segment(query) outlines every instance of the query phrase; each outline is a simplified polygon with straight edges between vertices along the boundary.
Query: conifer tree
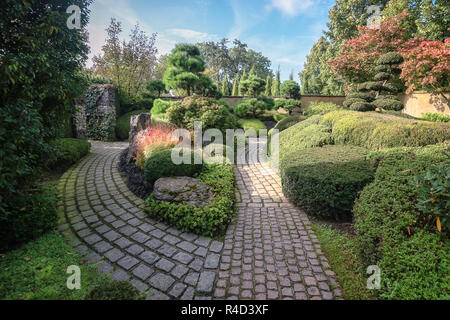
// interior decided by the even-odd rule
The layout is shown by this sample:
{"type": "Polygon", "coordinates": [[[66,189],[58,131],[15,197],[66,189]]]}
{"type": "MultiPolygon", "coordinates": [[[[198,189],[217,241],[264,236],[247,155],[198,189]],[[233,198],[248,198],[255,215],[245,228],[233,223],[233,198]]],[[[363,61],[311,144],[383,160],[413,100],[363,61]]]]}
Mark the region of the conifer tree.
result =
{"type": "Polygon", "coordinates": [[[265,92],[264,91],[265,96],[271,96],[271,94],[272,76],[269,74],[268,74],[266,79],[266,83],[265,92]]]}
{"type": "Polygon", "coordinates": [[[246,70],[245,68],[244,71],[240,79],[239,85],[239,89],[238,93],[240,97],[241,96],[243,95],[242,87],[242,83],[247,79],[247,75],[246,70]]]}
{"type": "Polygon", "coordinates": [[[240,76],[236,75],[233,82],[232,95],[233,96],[238,96],[239,94],[238,83],[239,85],[239,77],[240,76]]]}
{"type": "Polygon", "coordinates": [[[229,89],[228,78],[226,74],[225,75],[222,82],[222,92],[223,96],[229,96],[230,94],[229,89]]]}

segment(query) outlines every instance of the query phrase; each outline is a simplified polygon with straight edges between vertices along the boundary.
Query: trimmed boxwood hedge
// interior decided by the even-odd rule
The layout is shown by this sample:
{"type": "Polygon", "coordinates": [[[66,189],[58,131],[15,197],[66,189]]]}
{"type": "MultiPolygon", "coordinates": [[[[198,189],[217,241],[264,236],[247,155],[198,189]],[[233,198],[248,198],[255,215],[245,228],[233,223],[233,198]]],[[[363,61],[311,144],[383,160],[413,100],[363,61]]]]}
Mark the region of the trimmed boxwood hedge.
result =
{"type": "Polygon", "coordinates": [[[353,204],[360,190],[367,184],[373,180],[374,172],[373,166],[365,158],[366,150],[361,148],[349,146],[333,146],[329,146],[309,148],[297,153],[291,153],[282,158],[280,168],[283,190],[284,194],[297,205],[307,211],[310,215],[324,218],[343,219],[350,219],[353,204]]]}
{"type": "Polygon", "coordinates": [[[200,235],[213,237],[217,237],[224,234],[228,225],[232,218],[235,211],[234,178],[233,167],[231,164],[210,164],[205,166],[204,170],[199,174],[198,179],[209,186],[215,195],[209,204],[200,208],[192,205],[178,204],[165,201],[156,201],[152,195],[147,199],[145,210],[151,217],[165,222],[181,231],[190,232],[200,235]]]}
{"type": "Polygon", "coordinates": [[[83,157],[87,155],[90,151],[91,145],[88,141],[80,139],[70,138],[57,138],[50,143],[55,149],[55,157],[50,160],[49,167],[54,170],[61,172],[67,169],[74,164],[83,157]]]}
{"type": "Polygon", "coordinates": [[[341,110],[343,109],[343,107],[329,102],[313,102],[304,110],[303,114],[308,117],[310,117],[314,115],[318,115],[327,113],[332,111],[341,110]]]}
{"type": "Polygon", "coordinates": [[[363,262],[367,265],[377,264],[382,272],[382,284],[381,297],[389,299],[450,299],[450,259],[448,234],[436,232],[434,217],[417,209],[418,189],[414,179],[415,174],[423,174],[428,171],[429,165],[444,163],[450,166],[450,160],[441,152],[450,150],[450,144],[446,144],[415,148],[408,147],[387,149],[369,154],[368,158],[377,165],[377,169],[374,181],[364,188],[356,202],[353,210],[356,239],[363,262]]]}
{"type": "Polygon", "coordinates": [[[267,130],[267,128],[266,126],[261,120],[257,119],[253,118],[255,119],[239,119],[238,122],[239,126],[247,133],[248,130],[254,130],[257,136],[259,136],[259,130],[267,130]]]}
{"type": "Polygon", "coordinates": [[[171,157],[173,149],[168,149],[154,154],[148,158],[145,164],[144,169],[144,174],[146,181],[153,185],[158,179],[162,177],[183,176],[189,176],[191,177],[200,172],[203,168],[203,164],[194,164],[194,152],[188,149],[185,149],[186,152],[190,152],[191,158],[191,164],[174,164],[171,157]]]}
{"type": "Polygon", "coordinates": [[[117,119],[116,130],[116,137],[120,140],[127,140],[129,135],[130,127],[130,120],[132,115],[138,115],[143,113],[147,113],[150,111],[146,110],[135,110],[137,111],[132,111],[127,113],[123,115],[117,119]]]}
{"type": "Polygon", "coordinates": [[[407,146],[423,146],[440,143],[450,139],[450,125],[447,123],[435,123],[424,121],[404,118],[384,113],[370,112],[364,113],[344,110],[331,112],[323,115],[319,122],[330,126],[332,131],[332,136],[335,144],[348,144],[367,148],[373,150],[378,150],[384,148],[407,146]]]}
{"type": "Polygon", "coordinates": [[[275,126],[274,129],[278,129],[280,133],[282,131],[294,125],[299,122],[304,120],[308,117],[300,115],[292,115],[294,116],[289,116],[285,118],[280,120],[275,126]]]}

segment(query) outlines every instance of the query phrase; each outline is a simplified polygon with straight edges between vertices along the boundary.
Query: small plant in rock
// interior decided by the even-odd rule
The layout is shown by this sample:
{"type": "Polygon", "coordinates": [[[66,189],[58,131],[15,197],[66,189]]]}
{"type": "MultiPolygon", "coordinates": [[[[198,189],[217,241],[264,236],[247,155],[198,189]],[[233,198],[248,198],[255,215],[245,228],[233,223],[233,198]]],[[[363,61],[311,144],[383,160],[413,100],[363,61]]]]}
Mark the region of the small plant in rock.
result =
{"type": "Polygon", "coordinates": [[[136,165],[143,169],[146,161],[154,154],[174,147],[179,141],[172,139],[172,133],[175,127],[158,124],[156,124],[140,132],[137,137],[136,161],[136,165]]]}

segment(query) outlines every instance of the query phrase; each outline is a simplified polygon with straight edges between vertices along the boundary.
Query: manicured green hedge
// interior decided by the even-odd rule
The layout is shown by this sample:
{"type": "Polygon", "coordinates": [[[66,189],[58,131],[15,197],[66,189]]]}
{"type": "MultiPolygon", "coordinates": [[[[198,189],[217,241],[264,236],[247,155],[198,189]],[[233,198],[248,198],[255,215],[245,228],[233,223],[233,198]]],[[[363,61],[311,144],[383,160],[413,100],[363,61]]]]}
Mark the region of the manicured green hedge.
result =
{"type": "Polygon", "coordinates": [[[229,164],[221,164],[219,165],[205,165],[204,171],[199,174],[198,179],[209,186],[215,195],[209,204],[201,208],[191,205],[177,204],[164,201],[158,201],[154,199],[152,195],[146,200],[146,211],[152,217],[163,221],[173,226],[182,231],[191,232],[200,235],[215,237],[223,235],[234,213],[235,196],[234,193],[234,179],[233,166],[229,164]]]}
{"type": "Polygon", "coordinates": [[[450,116],[445,114],[439,113],[426,113],[422,115],[422,119],[434,122],[450,122],[450,116]]]}
{"type": "Polygon", "coordinates": [[[353,203],[359,192],[366,184],[372,181],[374,172],[372,165],[365,158],[366,150],[361,148],[349,146],[326,146],[305,149],[298,152],[285,155],[281,160],[280,170],[284,194],[298,206],[306,210],[308,214],[324,218],[345,219],[350,218],[353,203]]]}
{"type": "Polygon", "coordinates": [[[422,146],[439,143],[443,142],[450,139],[450,124],[446,123],[435,123],[424,121],[409,119],[377,112],[363,112],[345,111],[336,111],[325,114],[320,121],[320,123],[330,125],[332,129],[332,135],[336,144],[348,144],[363,147],[374,150],[391,147],[408,146],[422,146]]]}
{"type": "Polygon", "coordinates": [[[292,116],[288,116],[282,119],[275,125],[274,129],[278,129],[280,133],[282,131],[296,124],[297,123],[306,119],[306,116],[296,115],[292,116]]]}
{"type": "Polygon", "coordinates": [[[304,115],[309,117],[315,115],[328,113],[329,112],[343,109],[342,107],[332,103],[326,102],[313,102],[305,109],[303,113],[304,115]]]}
{"type": "Polygon", "coordinates": [[[117,119],[116,130],[116,137],[120,140],[127,140],[129,135],[130,127],[130,122],[131,116],[136,115],[138,115],[144,113],[150,113],[148,112],[150,111],[142,109],[144,110],[138,110],[129,112],[123,115],[117,119]]]}
{"type": "Polygon", "coordinates": [[[18,194],[8,202],[4,211],[0,211],[0,251],[6,250],[14,245],[26,242],[39,236],[56,226],[57,218],[56,206],[57,200],[57,193],[54,184],[48,183],[38,184],[34,190],[18,194]]]}
{"type": "Polygon", "coordinates": [[[51,159],[49,166],[52,170],[63,171],[70,167],[83,157],[87,155],[90,151],[91,144],[86,140],[71,138],[58,138],[51,142],[51,144],[56,150],[54,159],[51,159]]]}
{"type": "MultiPolygon", "coordinates": [[[[153,185],[155,181],[162,177],[181,176],[189,176],[191,177],[198,173],[202,170],[203,166],[202,164],[194,164],[194,152],[190,150],[186,149],[191,155],[191,164],[174,164],[171,157],[172,153],[172,149],[168,149],[170,150],[165,150],[152,155],[147,160],[144,167],[144,172],[145,178],[149,183],[153,185]]],[[[201,154],[200,157],[201,160],[201,154]]]]}
{"type": "Polygon", "coordinates": [[[255,132],[258,137],[259,135],[259,130],[267,130],[267,128],[263,122],[261,120],[257,119],[239,119],[238,122],[239,126],[247,133],[247,131],[253,129],[255,132]]]}
{"type": "Polygon", "coordinates": [[[153,115],[162,114],[166,112],[167,110],[171,105],[171,101],[168,101],[160,99],[155,99],[157,100],[154,100],[153,106],[151,109],[152,116],[153,115]]]}
{"type": "Polygon", "coordinates": [[[281,132],[279,138],[280,148],[279,152],[280,160],[289,155],[294,158],[297,157],[301,157],[302,151],[304,149],[312,147],[318,147],[326,145],[333,144],[333,141],[330,127],[319,123],[320,120],[320,116],[313,116],[294,125],[281,132]]]}
{"type": "Polygon", "coordinates": [[[432,164],[445,163],[450,166],[450,161],[441,152],[445,150],[450,151],[450,144],[413,148],[394,148],[371,153],[368,158],[377,165],[375,180],[364,188],[355,204],[354,211],[354,226],[356,233],[356,238],[362,259],[366,265],[376,264],[380,267],[382,274],[382,286],[381,297],[391,299],[450,299],[450,258],[449,249],[450,241],[445,233],[438,234],[435,225],[435,219],[430,215],[422,213],[417,207],[418,195],[418,188],[414,181],[414,174],[424,174],[432,164]]]}

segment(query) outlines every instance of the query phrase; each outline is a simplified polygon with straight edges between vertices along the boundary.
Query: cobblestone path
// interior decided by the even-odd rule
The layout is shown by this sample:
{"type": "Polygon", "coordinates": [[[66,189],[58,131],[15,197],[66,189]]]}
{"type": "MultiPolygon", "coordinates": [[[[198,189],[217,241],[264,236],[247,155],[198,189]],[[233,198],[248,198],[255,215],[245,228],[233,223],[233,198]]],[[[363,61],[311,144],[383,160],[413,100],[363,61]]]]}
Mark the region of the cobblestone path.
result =
{"type": "Polygon", "coordinates": [[[283,195],[279,174],[264,163],[259,162],[257,152],[261,142],[251,141],[246,155],[248,164],[235,166],[235,173],[237,184],[237,195],[238,217],[229,227],[225,237],[214,296],[217,299],[295,299],[299,300],[310,299],[341,299],[341,292],[326,258],[322,252],[317,238],[311,228],[310,222],[306,214],[287,200],[283,195]]]}
{"type": "Polygon", "coordinates": [[[150,289],[146,299],[331,299],[340,298],[341,294],[332,272],[313,232],[306,214],[288,202],[282,194],[279,175],[262,163],[235,166],[237,184],[238,214],[227,230],[224,242],[181,232],[149,218],[142,210],[144,202],[131,193],[117,170],[117,165],[120,152],[127,147],[127,143],[107,143],[93,142],[90,156],[64,174],[59,183],[59,189],[62,196],[60,205],[65,220],[59,229],[69,240],[71,245],[90,263],[97,264],[99,272],[111,275],[113,279],[128,280],[143,293],[150,289]]]}
{"type": "Polygon", "coordinates": [[[98,272],[110,274],[113,279],[128,280],[142,292],[146,292],[150,288],[154,288],[147,294],[147,299],[211,299],[223,243],[188,233],[183,233],[151,219],[141,210],[144,206],[144,202],[129,191],[117,169],[120,152],[127,147],[127,143],[107,143],[93,142],[90,156],[64,174],[59,183],[59,190],[62,196],[60,205],[66,221],[60,226],[60,231],[67,237],[76,251],[84,256],[88,263],[98,264],[98,272]]]}

